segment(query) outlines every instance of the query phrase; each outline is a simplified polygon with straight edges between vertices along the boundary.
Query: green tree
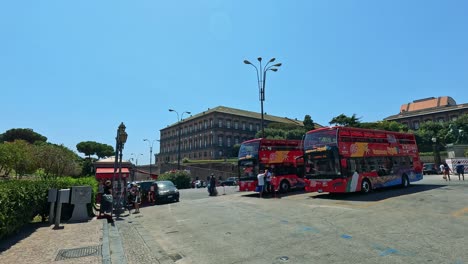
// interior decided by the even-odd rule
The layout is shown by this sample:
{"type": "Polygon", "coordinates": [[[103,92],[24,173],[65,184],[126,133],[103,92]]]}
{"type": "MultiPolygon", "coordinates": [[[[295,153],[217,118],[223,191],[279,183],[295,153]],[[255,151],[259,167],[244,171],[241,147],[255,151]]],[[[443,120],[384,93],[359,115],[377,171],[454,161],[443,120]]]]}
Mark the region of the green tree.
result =
{"type": "Polygon", "coordinates": [[[109,145],[100,143],[93,141],[83,141],[85,142],[81,142],[76,145],[78,152],[82,153],[89,158],[91,158],[91,155],[95,155],[99,158],[103,158],[115,155],[115,153],[113,147],[109,145]]]}
{"type": "Polygon", "coordinates": [[[356,117],[356,114],[354,114],[350,117],[347,116],[343,114],[340,114],[340,115],[333,118],[332,119],[329,123],[331,125],[343,126],[352,127],[359,127],[360,123],[359,118],[356,117]]]}
{"type": "Polygon", "coordinates": [[[8,130],[4,133],[3,133],[1,137],[3,141],[12,142],[16,140],[23,140],[31,144],[35,143],[36,141],[45,142],[47,141],[47,137],[33,131],[33,129],[29,129],[29,128],[25,129],[21,128],[15,128],[17,129],[12,129],[8,130]]]}
{"type": "Polygon", "coordinates": [[[99,157],[97,158],[104,158],[108,157],[116,155],[115,154],[115,152],[112,146],[105,144],[97,143],[95,155],[99,157]]]}
{"type": "Polygon", "coordinates": [[[8,169],[13,169],[17,178],[20,178],[27,173],[31,173],[35,171],[36,167],[34,166],[33,157],[33,149],[32,145],[27,142],[23,140],[16,140],[13,142],[8,142],[4,144],[7,148],[7,152],[8,152],[10,156],[9,165],[12,166],[8,169]]]}
{"type": "Polygon", "coordinates": [[[96,154],[97,144],[97,142],[91,141],[85,141],[77,144],[76,147],[78,151],[78,152],[82,153],[89,158],[91,158],[91,154],[92,155],[96,154]]]}
{"type": "Polygon", "coordinates": [[[240,148],[240,144],[235,144],[232,148],[231,157],[238,157],[239,150],[240,148]]]}
{"type": "Polygon", "coordinates": [[[35,151],[36,163],[36,168],[41,168],[43,172],[41,176],[45,178],[55,177],[67,175],[72,176],[76,176],[81,173],[80,162],[79,163],[80,157],[65,146],[47,143],[43,143],[45,144],[36,145],[35,151]]]}
{"type": "Polygon", "coordinates": [[[313,120],[312,120],[310,115],[305,115],[304,120],[303,122],[305,131],[315,130],[315,126],[313,120]]]}

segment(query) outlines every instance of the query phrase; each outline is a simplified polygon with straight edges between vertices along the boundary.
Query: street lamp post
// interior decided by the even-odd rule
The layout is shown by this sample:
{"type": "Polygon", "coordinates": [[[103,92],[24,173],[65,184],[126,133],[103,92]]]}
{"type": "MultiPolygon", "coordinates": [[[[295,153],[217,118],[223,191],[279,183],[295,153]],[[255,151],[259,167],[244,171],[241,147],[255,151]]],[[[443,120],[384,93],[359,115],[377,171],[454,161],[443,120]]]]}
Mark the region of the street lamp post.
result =
{"type": "Polygon", "coordinates": [[[150,174],[150,177],[152,177],[152,153],[153,145],[156,140],[156,139],[151,141],[147,139],[142,140],[145,141],[147,141],[149,145],[150,149],[150,172],[149,170],[150,174]]]}
{"type": "Polygon", "coordinates": [[[250,65],[254,67],[256,71],[259,90],[259,99],[261,103],[261,122],[262,138],[264,138],[264,118],[263,103],[265,100],[265,91],[266,75],[267,71],[271,71],[270,70],[274,72],[278,71],[278,66],[279,68],[282,64],[283,63],[279,63],[272,65],[268,65],[276,60],[275,58],[270,59],[266,65],[262,68],[262,58],[258,56],[257,60],[259,61],[259,68],[258,68],[253,64],[247,60],[244,60],[244,63],[250,65]]]}
{"type": "Polygon", "coordinates": [[[439,166],[441,162],[439,151],[438,145],[437,143],[437,139],[436,137],[432,137],[433,147],[434,160],[436,164],[436,166],[439,166]]]}
{"type": "Polygon", "coordinates": [[[180,170],[180,156],[181,138],[181,126],[180,121],[182,120],[183,116],[184,113],[191,114],[191,112],[187,111],[182,112],[179,119],[179,114],[176,110],[172,109],[169,109],[170,112],[175,112],[177,115],[179,125],[178,132],[178,170],[180,170]]]}
{"type": "Polygon", "coordinates": [[[123,122],[119,126],[117,131],[116,142],[116,149],[114,166],[113,181],[113,186],[115,186],[115,181],[118,176],[117,188],[113,187],[114,191],[112,191],[115,202],[112,203],[111,217],[114,210],[116,208],[116,213],[117,217],[119,217],[123,206],[122,202],[122,198],[123,194],[121,181],[122,177],[122,155],[123,149],[127,139],[128,135],[125,131],[126,127],[123,122]],[[118,207],[114,208],[114,203],[118,207]],[[119,169],[117,175],[117,168],[119,169]]]}

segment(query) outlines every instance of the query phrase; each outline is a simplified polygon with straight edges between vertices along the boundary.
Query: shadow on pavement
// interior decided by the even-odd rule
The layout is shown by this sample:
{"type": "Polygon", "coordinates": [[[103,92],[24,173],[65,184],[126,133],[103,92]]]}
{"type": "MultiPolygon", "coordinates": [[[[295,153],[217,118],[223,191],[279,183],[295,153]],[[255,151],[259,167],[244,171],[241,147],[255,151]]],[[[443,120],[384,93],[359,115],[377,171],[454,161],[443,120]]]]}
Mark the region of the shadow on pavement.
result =
{"type": "Polygon", "coordinates": [[[31,223],[21,228],[21,229],[18,233],[14,234],[2,239],[0,243],[0,253],[1,253],[7,250],[22,240],[28,237],[38,229],[42,227],[47,227],[52,226],[48,223],[31,223]]]}
{"type": "MultiPolygon", "coordinates": [[[[307,193],[307,192],[302,189],[297,189],[299,190],[293,190],[286,193],[277,192],[275,193],[265,193],[262,195],[262,199],[280,199],[284,197],[292,196],[307,193]]],[[[242,195],[241,194],[242,197],[259,198],[259,194],[257,193],[250,193],[242,195]]]]}
{"type": "Polygon", "coordinates": [[[420,184],[415,185],[411,185],[407,188],[395,187],[383,188],[375,190],[373,192],[366,194],[358,193],[331,193],[321,194],[310,196],[310,199],[323,199],[338,200],[361,201],[368,201],[370,202],[384,200],[390,198],[406,195],[427,191],[443,187],[446,187],[446,185],[420,184]]]}

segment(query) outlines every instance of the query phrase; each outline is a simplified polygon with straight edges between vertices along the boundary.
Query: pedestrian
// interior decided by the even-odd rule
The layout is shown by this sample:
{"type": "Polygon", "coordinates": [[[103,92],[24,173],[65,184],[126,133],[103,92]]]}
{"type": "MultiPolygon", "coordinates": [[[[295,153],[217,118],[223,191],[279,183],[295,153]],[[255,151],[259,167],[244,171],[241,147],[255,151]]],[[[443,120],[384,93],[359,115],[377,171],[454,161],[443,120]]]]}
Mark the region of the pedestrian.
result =
{"type": "Polygon", "coordinates": [[[463,182],[464,180],[464,168],[465,170],[463,163],[462,165],[460,161],[458,161],[456,167],[456,171],[458,175],[460,181],[460,174],[463,178],[463,182]]]}
{"type": "Polygon", "coordinates": [[[441,174],[443,175],[443,179],[447,180],[447,177],[445,175],[445,168],[443,163],[442,162],[439,166],[441,174]]]}
{"type": "Polygon", "coordinates": [[[210,196],[215,196],[217,195],[216,188],[216,178],[213,173],[212,173],[209,180],[209,190],[210,196]]]}
{"type": "Polygon", "coordinates": [[[271,191],[272,183],[271,185],[272,174],[268,168],[265,171],[265,191],[270,194],[272,193],[271,191]]]}
{"type": "Polygon", "coordinates": [[[139,206],[141,202],[141,197],[140,190],[139,186],[135,183],[134,183],[130,191],[131,195],[132,195],[135,212],[133,213],[136,214],[140,213],[139,208],[139,206]]]}
{"type": "Polygon", "coordinates": [[[103,190],[103,194],[102,196],[100,210],[98,218],[106,218],[108,222],[109,223],[113,223],[113,220],[111,215],[112,211],[113,198],[112,193],[112,184],[110,180],[107,180],[104,184],[103,190]]]}
{"type": "Polygon", "coordinates": [[[450,177],[450,173],[451,169],[450,168],[446,162],[443,163],[444,167],[444,176],[448,178],[448,181],[451,181],[450,177]]]}
{"type": "Polygon", "coordinates": [[[265,178],[266,173],[267,175],[268,170],[265,170],[264,173],[259,173],[257,176],[258,183],[257,186],[256,190],[259,192],[259,198],[262,198],[262,195],[264,190],[265,178]]]}

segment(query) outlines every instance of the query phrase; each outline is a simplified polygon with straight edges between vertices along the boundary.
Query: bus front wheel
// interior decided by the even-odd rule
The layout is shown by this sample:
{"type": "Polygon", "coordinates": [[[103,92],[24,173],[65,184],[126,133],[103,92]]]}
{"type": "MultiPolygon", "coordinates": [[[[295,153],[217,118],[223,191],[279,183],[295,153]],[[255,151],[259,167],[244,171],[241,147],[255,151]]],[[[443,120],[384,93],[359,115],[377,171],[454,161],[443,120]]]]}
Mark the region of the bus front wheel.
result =
{"type": "Polygon", "coordinates": [[[370,180],[365,179],[363,181],[362,179],[361,188],[361,192],[364,193],[369,193],[371,190],[371,185],[369,181],[370,180]]]}
{"type": "Polygon", "coordinates": [[[284,180],[280,183],[280,192],[285,193],[289,191],[290,189],[290,185],[288,181],[284,180]]]}

